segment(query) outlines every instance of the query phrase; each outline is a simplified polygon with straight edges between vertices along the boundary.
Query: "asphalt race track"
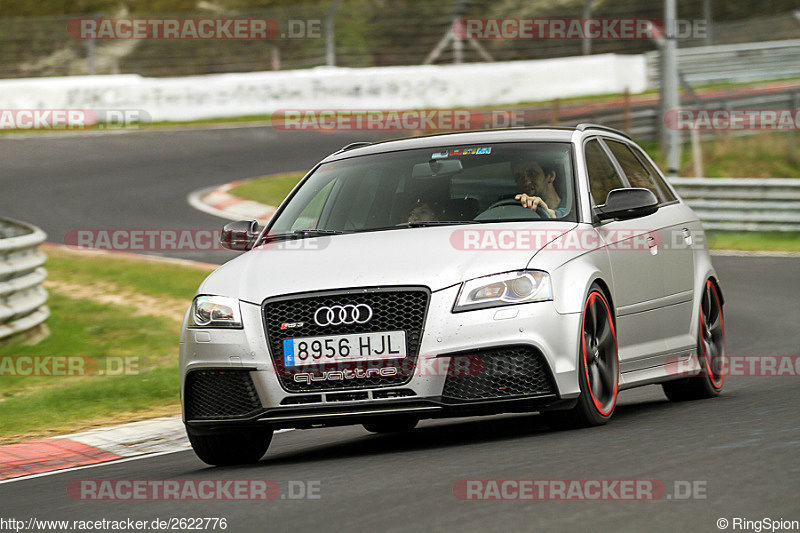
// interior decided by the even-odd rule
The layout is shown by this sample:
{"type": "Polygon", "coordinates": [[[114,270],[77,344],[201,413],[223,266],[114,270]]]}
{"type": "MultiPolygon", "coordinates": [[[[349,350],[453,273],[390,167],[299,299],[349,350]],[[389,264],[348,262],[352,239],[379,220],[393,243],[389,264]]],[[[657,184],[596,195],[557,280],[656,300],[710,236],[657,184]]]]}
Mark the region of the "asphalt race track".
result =
{"type": "MultiPolygon", "coordinates": [[[[249,467],[211,468],[198,461],[191,450],[0,484],[0,508],[4,517],[66,520],[191,517],[225,517],[230,531],[424,531],[436,528],[469,531],[718,531],[718,518],[800,520],[800,377],[733,377],[727,378],[724,393],[717,399],[677,404],[668,403],[657,385],[622,393],[615,417],[608,426],[574,431],[549,431],[536,414],[423,422],[410,434],[375,436],[358,427],[286,432],[277,435],[261,464],[249,467]],[[276,480],[285,488],[288,481],[319,481],[319,499],[260,502],[91,502],[74,500],[66,493],[69,481],[87,479],[252,479],[276,480]],[[650,479],[662,481],[672,495],[675,481],[692,481],[705,488],[705,498],[665,498],[658,501],[528,502],[461,501],[453,494],[454,483],[466,479],[650,479]]],[[[39,224],[56,243],[69,228],[159,228],[218,227],[222,221],[188,207],[185,195],[200,187],[266,173],[304,168],[359,135],[292,134],[253,128],[237,128],[82,137],[38,137],[0,140],[0,213],[39,224]]],[[[735,355],[792,355],[800,353],[800,309],[796,300],[800,281],[800,258],[714,257],[723,284],[728,354],[735,355]]],[[[220,260],[207,254],[202,260],[220,260]]]]}
{"type": "MultiPolygon", "coordinates": [[[[22,137],[14,135],[0,138],[0,215],[32,222],[46,231],[50,242],[63,244],[68,230],[143,229],[175,230],[190,228],[208,230],[220,229],[227,221],[198,211],[187,204],[187,194],[202,188],[271,173],[309,169],[322,158],[351,142],[362,140],[378,140],[380,136],[355,133],[332,134],[281,131],[263,127],[225,127],[174,131],[136,131],[113,134],[47,134],[22,137]]],[[[234,257],[236,253],[225,251],[210,252],[194,251],[176,253],[166,251],[158,254],[219,263],[234,257]]]]}

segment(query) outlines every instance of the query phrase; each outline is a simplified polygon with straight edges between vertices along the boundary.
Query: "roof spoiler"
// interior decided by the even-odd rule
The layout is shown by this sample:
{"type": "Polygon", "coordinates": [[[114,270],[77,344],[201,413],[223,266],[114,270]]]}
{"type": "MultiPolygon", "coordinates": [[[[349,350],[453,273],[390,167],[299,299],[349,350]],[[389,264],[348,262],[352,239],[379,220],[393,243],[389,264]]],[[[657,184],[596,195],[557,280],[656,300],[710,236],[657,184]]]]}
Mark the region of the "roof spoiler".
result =
{"type": "Polygon", "coordinates": [[[373,143],[370,142],[362,141],[360,142],[356,142],[350,143],[346,145],[334,153],[335,154],[341,153],[352,149],[368,145],[373,143]]]}
{"type": "Polygon", "coordinates": [[[617,129],[602,125],[593,123],[581,123],[576,126],[576,131],[585,131],[589,129],[597,129],[617,134],[632,140],[629,135],[617,129]]]}

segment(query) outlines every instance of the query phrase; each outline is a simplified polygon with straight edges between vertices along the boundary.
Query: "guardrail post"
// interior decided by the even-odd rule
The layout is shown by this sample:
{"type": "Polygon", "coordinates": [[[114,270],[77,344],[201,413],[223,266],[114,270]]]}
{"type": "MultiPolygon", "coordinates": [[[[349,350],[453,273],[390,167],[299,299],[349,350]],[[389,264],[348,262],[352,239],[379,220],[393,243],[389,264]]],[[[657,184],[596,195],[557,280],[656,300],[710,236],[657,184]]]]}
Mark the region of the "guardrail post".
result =
{"type": "Polygon", "coordinates": [[[334,1],[326,15],[324,24],[325,26],[326,54],[326,66],[336,66],[335,47],[334,18],[339,4],[339,0],[334,1]]]}
{"type": "MultiPolygon", "coordinates": [[[[794,128],[792,128],[789,133],[788,148],[788,152],[787,156],[790,162],[797,165],[798,160],[796,152],[796,132],[794,128]]],[[[791,108],[796,114],[800,109],[800,93],[796,92],[791,95],[791,108]]]]}

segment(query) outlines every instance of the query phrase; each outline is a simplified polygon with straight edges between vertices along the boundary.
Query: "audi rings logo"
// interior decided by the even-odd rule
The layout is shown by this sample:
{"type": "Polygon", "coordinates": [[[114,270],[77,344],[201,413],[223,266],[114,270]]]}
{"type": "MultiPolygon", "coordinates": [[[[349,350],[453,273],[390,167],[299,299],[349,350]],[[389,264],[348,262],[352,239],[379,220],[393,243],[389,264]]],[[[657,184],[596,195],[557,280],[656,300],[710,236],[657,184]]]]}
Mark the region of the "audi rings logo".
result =
{"type": "Polygon", "coordinates": [[[314,319],[317,325],[322,326],[350,324],[363,324],[369,321],[373,315],[373,310],[368,304],[359,304],[355,305],[349,304],[348,305],[324,306],[319,308],[314,315],[314,319]]]}

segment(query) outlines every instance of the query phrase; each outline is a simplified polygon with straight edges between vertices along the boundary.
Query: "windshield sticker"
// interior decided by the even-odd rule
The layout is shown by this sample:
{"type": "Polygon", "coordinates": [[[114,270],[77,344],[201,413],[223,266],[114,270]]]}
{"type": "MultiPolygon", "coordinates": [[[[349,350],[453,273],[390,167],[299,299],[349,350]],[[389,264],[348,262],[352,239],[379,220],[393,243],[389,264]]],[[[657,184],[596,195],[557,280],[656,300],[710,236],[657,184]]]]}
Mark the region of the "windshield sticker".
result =
{"type": "Polygon", "coordinates": [[[447,151],[433,153],[431,157],[433,159],[446,158],[450,156],[478,155],[491,154],[492,147],[474,147],[470,148],[460,149],[455,149],[447,151]]]}

